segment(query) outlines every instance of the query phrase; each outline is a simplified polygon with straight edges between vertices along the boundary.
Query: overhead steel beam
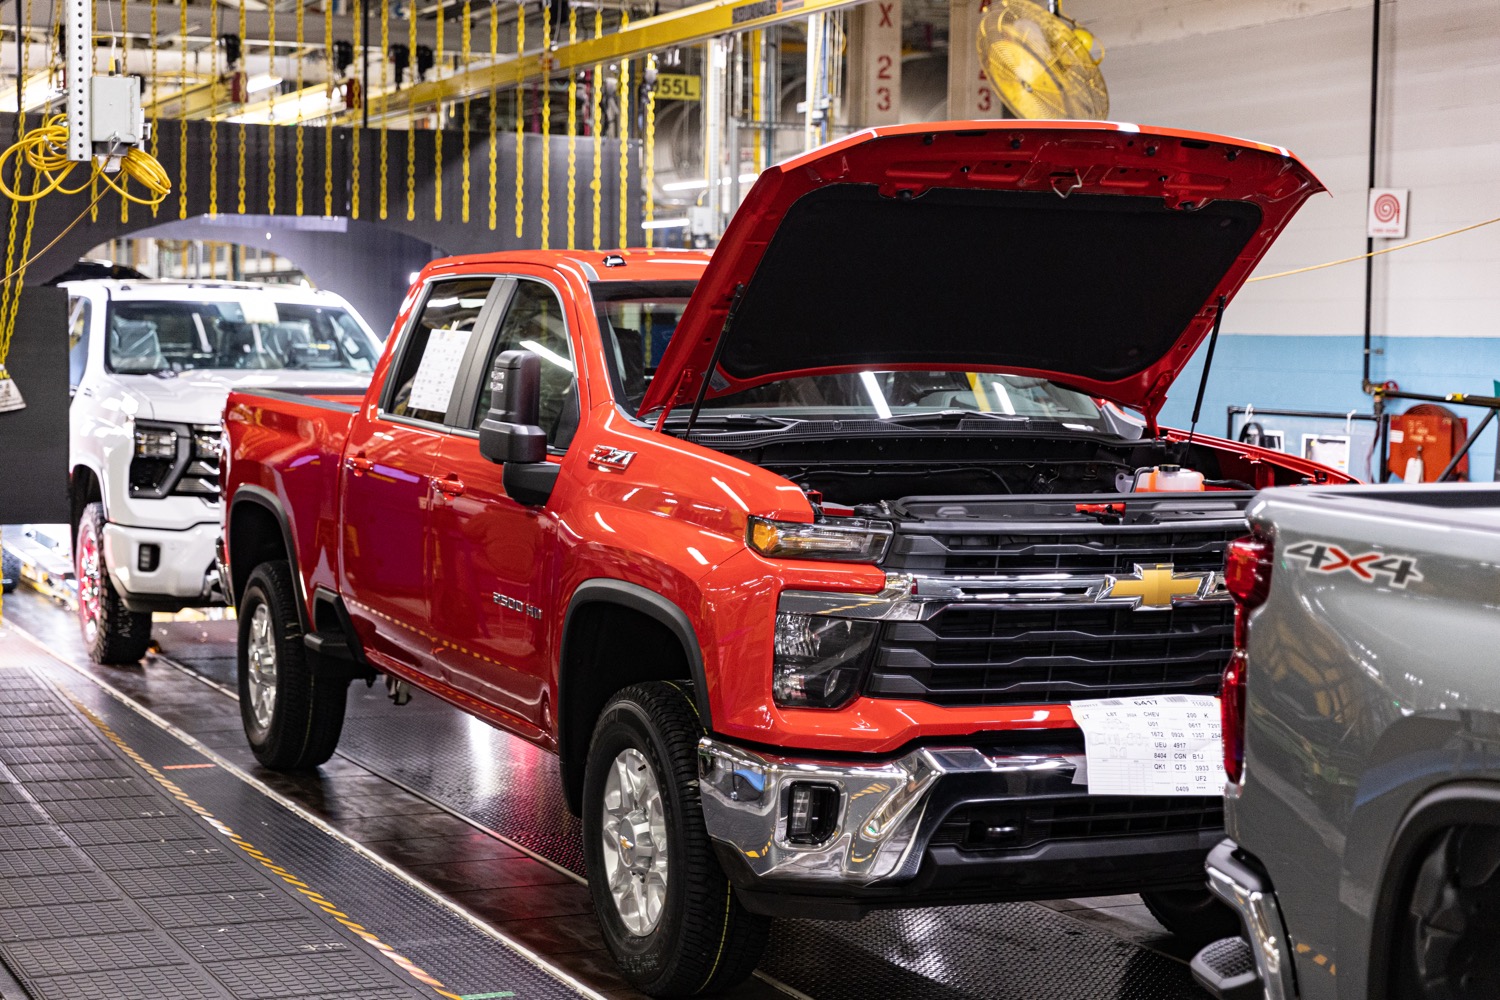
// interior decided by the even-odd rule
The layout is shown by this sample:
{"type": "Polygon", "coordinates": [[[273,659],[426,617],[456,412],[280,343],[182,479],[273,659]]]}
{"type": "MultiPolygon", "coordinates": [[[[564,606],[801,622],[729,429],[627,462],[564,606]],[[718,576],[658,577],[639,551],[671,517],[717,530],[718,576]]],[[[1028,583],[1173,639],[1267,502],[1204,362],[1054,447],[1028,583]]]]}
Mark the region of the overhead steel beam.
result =
{"type": "Polygon", "coordinates": [[[599,38],[556,46],[550,52],[532,51],[437,81],[369,95],[371,116],[386,113],[389,102],[395,112],[410,106],[422,107],[484,94],[491,90],[584,67],[636,57],[669,48],[696,43],[715,37],[805,18],[813,14],[856,5],[864,0],[717,0],[634,22],[630,26],[599,38]]]}

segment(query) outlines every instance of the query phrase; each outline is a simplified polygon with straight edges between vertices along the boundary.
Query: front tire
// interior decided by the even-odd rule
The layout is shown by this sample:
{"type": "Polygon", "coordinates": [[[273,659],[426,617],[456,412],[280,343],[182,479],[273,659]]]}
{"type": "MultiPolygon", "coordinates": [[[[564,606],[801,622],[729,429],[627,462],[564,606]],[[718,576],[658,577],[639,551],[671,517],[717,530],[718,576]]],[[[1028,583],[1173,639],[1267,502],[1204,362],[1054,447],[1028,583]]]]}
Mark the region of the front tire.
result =
{"type": "Polygon", "coordinates": [[[75,546],[75,572],[78,589],[78,614],[84,643],[90,657],[96,663],[110,665],[134,664],[144,657],[151,641],[151,614],[128,611],[111,579],[104,556],[103,537],[106,518],[103,503],[95,501],[85,506],[80,518],[75,546]]]}
{"type": "Polygon", "coordinates": [[[1196,949],[1223,938],[1240,935],[1242,929],[1240,919],[1233,910],[1205,887],[1201,889],[1169,890],[1142,893],[1142,900],[1155,919],[1181,941],[1196,949]]]}
{"type": "Polygon", "coordinates": [[[260,764],[277,771],[315,768],[328,760],[336,748],[343,722],[348,681],[316,676],[308,667],[290,566],[285,560],[261,563],[250,575],[238,607],[239,635],[237,654],[239,700],[243,725],[252,750],[260,764]]]}
{"type": "Polygon", "coordinates": [[[743,909],[715,856],[704,825],[697,783],[697,745],[703,731],[691,702],[679,688],[665,683],[644,683],[625,688],[606,705],[595,728],[586,766],[584,785],[584,846],[591,893],[606,943],[624,975],[636,989],[656,997],[688,996],[727,989],[751,975],[767,943],[770,920],[743,909]]]}

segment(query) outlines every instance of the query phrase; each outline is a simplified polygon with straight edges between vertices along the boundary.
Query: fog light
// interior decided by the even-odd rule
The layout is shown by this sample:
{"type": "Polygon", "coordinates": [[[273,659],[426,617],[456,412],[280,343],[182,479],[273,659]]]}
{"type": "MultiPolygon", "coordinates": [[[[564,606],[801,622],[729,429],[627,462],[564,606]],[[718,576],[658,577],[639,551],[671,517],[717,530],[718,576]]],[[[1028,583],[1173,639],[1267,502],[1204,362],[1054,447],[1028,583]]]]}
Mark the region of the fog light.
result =
{"type": "Polygon", "coordinates": [[[777,704],[789,707],[839,708],[857,695],[868,661],[873,651],[879,623],[875,621],[780,612],[776,615],[773,678],[773,694],[777,704]]]}
{"type": "Polygon", "coordinates": [[[160,550],[157,544],[143,544],[138,547],[137,569],[142,572],[153,572],[158,568],[160,557],[160,550]]]}
{"type": "Polygon", "coordinates": [[[829,784],[796,782],[790,786],[787,808],[787,841],[793,844],[814,846],[822,844],[829,840],[835,831],[841,795],[838,787],[829,784]]]}

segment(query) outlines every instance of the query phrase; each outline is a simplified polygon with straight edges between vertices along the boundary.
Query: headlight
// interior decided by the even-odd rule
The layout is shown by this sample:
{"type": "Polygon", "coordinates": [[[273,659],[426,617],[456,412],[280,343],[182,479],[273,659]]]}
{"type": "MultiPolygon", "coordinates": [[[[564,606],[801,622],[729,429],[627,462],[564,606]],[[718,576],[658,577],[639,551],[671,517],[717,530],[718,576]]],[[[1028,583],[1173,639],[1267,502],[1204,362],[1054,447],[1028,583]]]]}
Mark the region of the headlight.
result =
{"type": "Polygon", "coordinates": [[[135,440],[135,454],[139,457],[145,458],[173,460],[177,457],[178,435],[174,429],[137,425],[134,432],[135,440]]]}
{"type": "Polygon", "coordinates": [[[773,692],[776,704],[786,707],[839,708],[856,695],[875,644],[879,623],[875,621],[780,612],[776,615],[773,676],[773,692]]]}
{"type": "Polygon", "coordinates": [[[811,524],[776,521],[752,516],[749,520],[748,543],[757,552],[770,557],[863,562],[878,562],[884,556],[892,534],[890,527],[880,522],[856,518],[848,518],[811,524]]]}

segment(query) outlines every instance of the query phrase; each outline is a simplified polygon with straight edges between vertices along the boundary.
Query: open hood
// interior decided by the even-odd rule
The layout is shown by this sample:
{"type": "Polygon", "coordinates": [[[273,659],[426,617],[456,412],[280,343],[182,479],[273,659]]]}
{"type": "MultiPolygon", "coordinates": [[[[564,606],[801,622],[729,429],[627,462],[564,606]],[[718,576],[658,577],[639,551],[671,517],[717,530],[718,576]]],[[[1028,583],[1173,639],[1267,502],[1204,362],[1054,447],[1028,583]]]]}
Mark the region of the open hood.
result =
{"type": "Polygon", "coordinates": [[[717,353],[708,399],[788,377],[866,370],[1002,371],[1042,377],[1143,412],[1153,424],[1171,383],[1213,326],[1216,303],[1232,297],[1304,200],[1324,188],[1304,165],[1284,149],[1213,135],[1113,123],[988,121],[909,125],[869,130],[765,170],[737,212],[687,306],[643,401],[641,412],[691,403],[717,353]]]}

